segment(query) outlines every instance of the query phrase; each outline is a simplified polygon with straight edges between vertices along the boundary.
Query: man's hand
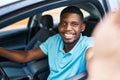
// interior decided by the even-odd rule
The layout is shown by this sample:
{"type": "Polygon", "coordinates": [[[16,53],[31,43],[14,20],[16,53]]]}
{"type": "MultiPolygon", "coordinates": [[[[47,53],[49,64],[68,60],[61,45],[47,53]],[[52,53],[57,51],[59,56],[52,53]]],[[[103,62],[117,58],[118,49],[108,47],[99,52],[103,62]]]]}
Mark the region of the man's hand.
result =
{"type": "Polygon", "coordinates": [[[94,52],[92,59],[91,58],[89,62],[88,60],[88,79],[86,80],[120,80],[120,11],[113,11],[115,12],[108,13],[104,18],[96,27],[92,35],[93,36],[95,37],[95,45],[93,49],[93,54],[94,52]]]}

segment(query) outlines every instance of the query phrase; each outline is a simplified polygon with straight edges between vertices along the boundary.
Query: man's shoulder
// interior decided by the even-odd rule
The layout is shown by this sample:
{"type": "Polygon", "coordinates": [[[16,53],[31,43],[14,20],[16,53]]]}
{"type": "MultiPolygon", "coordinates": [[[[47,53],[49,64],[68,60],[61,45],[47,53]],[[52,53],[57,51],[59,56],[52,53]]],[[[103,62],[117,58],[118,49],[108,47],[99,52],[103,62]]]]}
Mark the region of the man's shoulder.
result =
{"type": "Polygon", "coordinates": [[[48,38],[52,39],[61,39],[60,33],[59,35],[58,33],[52,36],[48,38]]]}
{"type": "Polygon", "coordinates": [[[87,37],[85,36],[86,39],[83,41],[84,47],[88,48],[87,49],[94,46],[94,37],[87,37]]]}
{"type": "Polygon", "coordinates": [[[47,39],[48,42],[57,42],[61,41],[62,38],[61,38],[60,34],[56,34],[52,36],[47,39]]]}
{"type": "Polygon", "coordinates": [[[90,40],[94,41],[94,37],[83,36],[83,40],[86,40],[90,41],[90,40]]]}
{"type": "Polygon", "coordinates": [[[91,37],[83,36],[82,44],[83,42],[83,44],[88,46],[91,45],[93,46],[94,44],[94,37],[91,37]]]}

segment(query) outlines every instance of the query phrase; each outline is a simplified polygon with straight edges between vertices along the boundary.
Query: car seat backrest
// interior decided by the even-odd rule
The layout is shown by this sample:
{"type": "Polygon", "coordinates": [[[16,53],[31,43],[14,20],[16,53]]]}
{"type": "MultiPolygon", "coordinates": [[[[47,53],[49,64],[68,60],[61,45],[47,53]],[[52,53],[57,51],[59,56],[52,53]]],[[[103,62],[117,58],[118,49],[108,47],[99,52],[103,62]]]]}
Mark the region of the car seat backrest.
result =
{"type": "Polygon", "coordinates": [[[28,44],[26,48],[26,50],[28,50],[32,49],[36,47],[41,43],[43,42],[49,37],[55,34],[57,32],[53,31],[52,27],[53,29],[53,19],[51,15],[43,15],[40,19],[41,22],[40,23],[41,28],[35,35],[28,44]]]}
{"type": "Polygon", "coordinates": [[[40,21],[41,27],[46,28],[46,29],[53,28],[53,20],[52,16],[47,14],[48,15],[45,15],[41,16],[40,21]]]}
{"type": "Polygon", "coordinates": [[[84,35],[89,37],[89,35],[90,37],[95,27],[99,21],[99,20],[95,18],[91,18],[86,20],[84,21],[86,22],[84,22],[86,26],[85,31],[81,33],[84,35]]]}
{"type": "MultiPolygon", "coordinates": [[[[53,22],[52,16],[48,15],[43,15],[45,16],[42,16],[40,20],[41,20],[40,26],[41,24],[42,26],[42,27],[35,35],[31,40],[28,45],[27,44],[26,50],[29,50],[37,47],[49,37],[55,34],[55,33],[53,30],[52,32],[53,22]]],[[[35,60],[30,62],[26,64],[27,66],[23,69],[29,69],[29,72],[31,72],[31,75],[32,73],[34,78],[38,77],[39,74],[39,78],[41,75],[41,80],[45,80],[43,79],[48,77],[45,76],[48,76],[49,72],[49,68],[47,56],[46,58],[35,60]]]]}

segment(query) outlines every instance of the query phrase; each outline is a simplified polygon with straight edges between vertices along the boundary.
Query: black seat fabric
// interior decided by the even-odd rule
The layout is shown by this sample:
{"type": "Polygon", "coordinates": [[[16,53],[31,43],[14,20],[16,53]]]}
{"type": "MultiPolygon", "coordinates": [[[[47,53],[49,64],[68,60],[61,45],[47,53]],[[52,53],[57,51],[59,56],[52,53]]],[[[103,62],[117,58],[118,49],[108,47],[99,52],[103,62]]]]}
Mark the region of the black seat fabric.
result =
{"type": "MultiPolygon", "coordinates": [[[[33,76],[36,80],[37,78],[37,76],[41,76],[40,78],[44,80],[46,76],[46,79],[49,73],[49,70],[47,56],[46,58],[32,61],[26,64],[21,64],[13,62],[4,62],[0,63],[0,67],[1,65],[10,79],[11,80],[19,80],[17,79],[28,77],[33,80],[33,76]],[[43,79],[41,75],[44,75],[44,77],[43,79]],[[12,71],[12,75],[11,73],[12,71]]],[[[53,20],[51,16],[49,15],[45,15],[41,17],[41,24],[39,25],[42,25],[42,29],[39,30],[31,40],[27,46],[25,50],[29,50],[37,47],[43,42],[50,36],[54,35],[55,33],[56,32],[52,31],[53,24],[53,20]]]]}
{"type": "Polygon", "coordinates": [[[45,15],[41,16],[40,21],[41,27],[46,28],[48,29],[53,28],[53,20],[52,16],[47,14],[48,15],[45,15]]]}
{"type": "Polygon", "coordinates": [[[84,35],[89,37],[89,35],[90,37],[95,27],[99,21],[99,19],[95,19],[92,18],[88,19],[85,21],[86,27],[85,31],[81,33],[84,35]]]}
{"type": "Polygon", "coordinates": [[[40,24],[41,28],[36,34],[34,37],[33,39],[32,37],[32,39],[29,43],[26,48],[26,50],[32,49],[37,46],[41,43],[43,42],[49,37],[55,34],[56,33],[53,29],[53,19],[51,15],[45,15],[41,17],[40,22],[41,20],[40,24]],[[34,45],[34,46],[33,47],[33,45],[34,45]]]}

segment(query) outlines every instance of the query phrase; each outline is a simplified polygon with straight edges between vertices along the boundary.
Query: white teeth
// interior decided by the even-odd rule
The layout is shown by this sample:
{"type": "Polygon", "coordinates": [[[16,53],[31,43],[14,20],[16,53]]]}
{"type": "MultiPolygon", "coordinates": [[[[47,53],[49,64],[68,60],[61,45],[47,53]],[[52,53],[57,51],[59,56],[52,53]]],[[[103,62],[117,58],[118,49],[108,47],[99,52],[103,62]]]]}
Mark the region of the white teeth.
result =
{"type": "Polygon", "coordinates": [[[65,34],[65,36],[72,36],[72,34],[65,34]]]}
{"type": "Polygon", "coordinates": [[[68,38],[70,38],[74,35],[70,34],[65,34],[65,36],[68,38]]]}

